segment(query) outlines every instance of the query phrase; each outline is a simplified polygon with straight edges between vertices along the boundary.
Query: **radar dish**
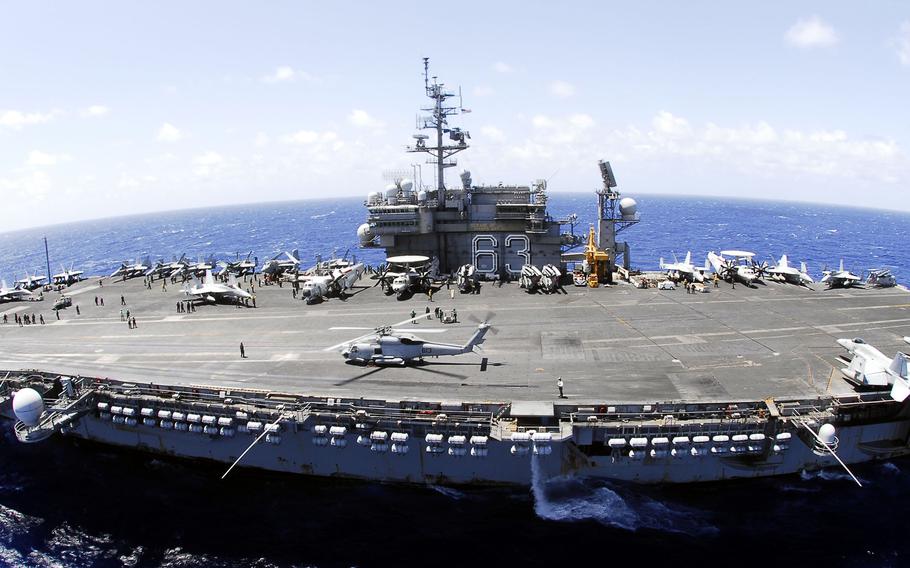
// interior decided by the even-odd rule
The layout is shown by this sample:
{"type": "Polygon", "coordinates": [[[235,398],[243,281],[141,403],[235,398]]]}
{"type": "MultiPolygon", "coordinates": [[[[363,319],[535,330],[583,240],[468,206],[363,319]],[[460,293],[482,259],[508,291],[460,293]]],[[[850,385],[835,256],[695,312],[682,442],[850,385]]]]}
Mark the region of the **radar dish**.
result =
{"type": "Polygon", "coordinates": [[[400,256],[387,257],[386,262],[390,264],[398,264],[405,265],[425,263],[429,261],[429,257],[421,255],[400,255],[400,256]]]}
{"type": "Polygon", "coordinates": [[[752,252],[737,250],[724,250],[720,251],[720,255],[740,258],[750,258],[754,257],[756,253],[752,252]]]}

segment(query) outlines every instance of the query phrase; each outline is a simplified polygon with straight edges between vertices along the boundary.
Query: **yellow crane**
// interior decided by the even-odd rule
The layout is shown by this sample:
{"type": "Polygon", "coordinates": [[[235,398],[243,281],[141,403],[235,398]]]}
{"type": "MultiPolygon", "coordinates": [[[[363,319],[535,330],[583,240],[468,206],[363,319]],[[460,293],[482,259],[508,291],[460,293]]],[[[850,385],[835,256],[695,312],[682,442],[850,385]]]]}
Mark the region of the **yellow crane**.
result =
{"type": "Polygon", "coordinates": [[[584,252],[585,256],[585,260],[589,268],[590,272],[588,276],[588,286],[592,288],[598,287],[601,282],[606,282],[610,267],[611,262],[609,253],[597,247],[597,240],[595,230],[592,225],[589,229],[589,238],[584,252]]]}

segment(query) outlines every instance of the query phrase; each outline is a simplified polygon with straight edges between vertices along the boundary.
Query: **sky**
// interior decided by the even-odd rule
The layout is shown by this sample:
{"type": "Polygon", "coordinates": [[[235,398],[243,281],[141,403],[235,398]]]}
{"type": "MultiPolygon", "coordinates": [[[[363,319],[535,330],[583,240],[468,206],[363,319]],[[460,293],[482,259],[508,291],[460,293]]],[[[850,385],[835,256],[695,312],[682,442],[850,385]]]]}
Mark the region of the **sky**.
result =
{"type": "MultiPolygon", "coordinates": [[[[340,196],[363,196],[386,185],[384,173],[422,163],[426,156],[406,153],[420,107],[424,105],[422,57],[429,57],[431,74],[463,96],[462,105],[472,111],[451,120],[471,133],[471,148],[458,155],[458,170],[470,169],[475,183],[527,183],[546,177],[550,191],[594,191],[600,184],[597,160],[610,160],[623,194],[660,193],[784,199],[909,210],[910,158],[910,2],[734,2],[464,2],[441,4],[418,2],[34,2],[0,3],[0,231],[117,215],[206,206],[340,196]]],[[[432,168],[422,166],[423,182],[432,183],[432,168]]]]}

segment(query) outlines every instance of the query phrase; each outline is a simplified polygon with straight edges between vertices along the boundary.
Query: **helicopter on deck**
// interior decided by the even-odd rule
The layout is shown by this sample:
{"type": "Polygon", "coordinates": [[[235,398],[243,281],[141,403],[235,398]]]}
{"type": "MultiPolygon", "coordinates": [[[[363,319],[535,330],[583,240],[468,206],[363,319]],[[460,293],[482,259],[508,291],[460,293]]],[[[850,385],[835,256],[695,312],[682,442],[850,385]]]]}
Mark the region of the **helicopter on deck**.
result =
{"type": "MultiPolygon", "coordinates": [[[[455,356],[475,352],[484,341],[484,337],[491,327],[486,321],[480,323],[471,337],[464,345],[432,342],[423,339],[413,334],[396,329],[397,327],[427,317],[420,315],[392,325],[373,328],[368,333],[347,341],[328,347],[323,351],[339,351],[347,363],[360,365],[383,366],[395,365],[402,366],[421,361],[426,357],[455,356]]],[[[424,329],[421,333],[439,333],[447,330],[439,329],[424,329]]],[[[368,328],[338,327],[333,329],[370,329],[368,328]]]]}

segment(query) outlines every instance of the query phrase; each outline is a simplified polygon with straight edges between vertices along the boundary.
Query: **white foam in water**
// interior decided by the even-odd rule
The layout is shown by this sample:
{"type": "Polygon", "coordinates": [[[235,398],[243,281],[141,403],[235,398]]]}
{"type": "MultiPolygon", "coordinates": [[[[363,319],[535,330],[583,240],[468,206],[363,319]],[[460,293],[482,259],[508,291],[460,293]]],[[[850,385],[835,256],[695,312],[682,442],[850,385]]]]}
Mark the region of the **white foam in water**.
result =
{"type": "Polygon", "coordinates": [[[627,499],[608,486],[589,487],[577,480],[565,478],[543,480],[537,455],[531,454],[532,489],[535,513],[542,519],[566,522],[592,520],[606,525],[633,531],[642,528],[658,529],[689,534],[714,533],[718,530],[698,517],[697,512],[672,509],[665,504],[644,496],[638,496],[633,500],[627,499]],[[548,492],[548,488],[558,490],[548,492]],[[560,493],[556,497],[551,493],[560,493]]]}
{"type": "MultiPolygon", "coordinates": [[[[809,481],[819,479],[826,481],[841,481],[846,480],[855,483],[852,477],[845,472],[833,470],[823,469],[821,470],[813,471],[801,470],[800,476],[803,481],[809,481]]],[[[867,480],[857,477],[863,485],[870,484],[867,480]]]]}
{"type": "Polygon", "coordinates": [[[451,488],[434,485],[430,487],[435,491],[445,496],[455,500],[460,500],[466,497],[466,493],[451,488]]]}
{"type": "Polygon", "coordinates": [[[886,472],[892,474],[897,474],[901,473],[900,467],[891,462],[886,462],[882,464],[882,469],[886,472]]]}

